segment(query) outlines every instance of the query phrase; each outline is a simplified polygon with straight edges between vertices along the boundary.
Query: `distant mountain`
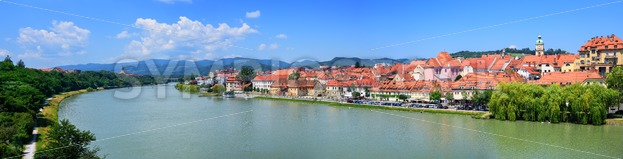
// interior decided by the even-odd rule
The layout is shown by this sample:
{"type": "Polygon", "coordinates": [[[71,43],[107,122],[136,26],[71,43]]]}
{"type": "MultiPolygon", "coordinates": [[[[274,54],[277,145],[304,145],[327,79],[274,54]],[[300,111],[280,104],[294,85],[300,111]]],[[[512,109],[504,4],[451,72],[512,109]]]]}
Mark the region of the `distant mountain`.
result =
{"type": "Polygon", "coordinates": [[[410,63],[411,60],[407,59],[392,59],[388,58],[372,59],[362,59],[354,57],[346,58],[348,57],[336,57],[331,60],[322,62],[320,62],[319,61],[320,65],[329,66],[340,66],[338,67],[345,66],[350,66],[355,65],[357,61],[358,62],[363,66],[373,66],[378,63],[394,64],[395,63],[410,63]]]}
{"type": "MultiPolygon", "coordinates": [[[[451,53],[451,56],[454,57],[475,58],[481,57],[482,55],[493,54],[498,54],[502,53],[503,50],[499,50],[481,51],[470,51],[464,50],[466,51],[461,51],[453,53],[451,53]]],[[[506,54],[511,55],[535,55],[536,51],[529,48],[518,49],[514,48],[506,48],[505,50],[506,54]]],[[[544,51],[545,56],[546,55],[563,54],[567,54],[568,52],[559,48],[560,49],[553,49],[551,48],[544,51]]]]}
{"type": "Polygon", "coordinates": [[[123,69],[125,73],[132,74],[146,75],[155,74],[187,75],[190,74],[205,74],[218,69],[231,68],[240,69],[244,66],[249,66],[263,70],[274,70],[293,67],[298,67],[317,68],[323,65],[326,66],[351,66],[358,62],[362,65],[367,66],[372,66],[377,63],[382,63],[393,64],[399,62],[404,63],[408,63],[412,60],[406,59],[392,59],[388,58],[372,59],[349,58],[343,57],[337,57],[328,61],[319,61],[307,60],[294,62],[290,63],[278,60],[243,58],[240,57],[236,58],[227,58],[215,60],[185,61],[157,59],[114,64],[97,64],[93,63],[85,64],[58,66],[58,67],[65,70],[100,71],[120,72],[123,69]]]}

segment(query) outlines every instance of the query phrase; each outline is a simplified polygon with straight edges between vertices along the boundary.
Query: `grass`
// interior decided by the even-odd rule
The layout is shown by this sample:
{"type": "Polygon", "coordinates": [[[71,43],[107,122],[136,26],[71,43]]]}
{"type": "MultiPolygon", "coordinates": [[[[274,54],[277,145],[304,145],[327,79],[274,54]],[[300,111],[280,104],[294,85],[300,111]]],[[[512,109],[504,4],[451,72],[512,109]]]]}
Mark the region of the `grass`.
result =
{"type": "Polygon", "coordinates": [[[42,116],[38,118],[37,123],[38,121],[38,132],[39,134],[37,138],[36,148],[39,150],[44,149],[47,145],[49,141],[46,136],[47,132],[51,129],[51,125],[54,123],[58,123],[58,106],[65,98],[73,96],[82,93],[89,92],[85,89],[82,90],[80,90],[62,93],[53,97],[50,102],[48,106],[44,107],[42,112],[42,116]]]}
{"type": "Polygon", "coordinates": [[[416,108],[396,107],[388,106],[366,105],[362,104],[340,103],[336,102],[320,101],[306,100],[300,99],[278,98],[259,96],[254,98],[281,101],[287,101],[304,103],[317,104],[324,104],[330,106],[348,107],[352,107],[370,109],[396,110],[401,111],[409,111],[424,112],[431,113],[450,114],[467,115],[471,115],[477,118],[486,118],[482,116],[487,113],[482,112],[468,111],[460,111],[444,109],[436,109],[416,108]]]}

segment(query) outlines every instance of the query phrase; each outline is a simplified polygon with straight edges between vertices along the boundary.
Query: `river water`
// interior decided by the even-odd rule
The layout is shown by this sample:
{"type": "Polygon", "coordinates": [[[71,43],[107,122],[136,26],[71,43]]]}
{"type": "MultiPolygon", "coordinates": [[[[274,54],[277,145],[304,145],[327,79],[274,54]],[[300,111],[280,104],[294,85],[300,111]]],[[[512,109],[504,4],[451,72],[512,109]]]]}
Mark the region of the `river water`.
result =
{"type": "Polygon", "coordinates": [[[214,97],[200,97],[179,92],[169,85],[161,90],[159,95],[156,87],[149,86],[141,87],[141,93],[136,97],[128,99],[114,94],[130,89],[126,88],[87,93],[65,99],[60,105],[59,118],[69,120],[80,129],[92,131],[98,138],[91,144],[101,148],[100,154],[105,154],[110,158],[623,158],[623,126],[600,126],[569,124],[552,124],[536,122],[484,120],[473,119],[468,116],[409,112],[388,110],[377,110],[255,99],[226,99],[214,97]]]}

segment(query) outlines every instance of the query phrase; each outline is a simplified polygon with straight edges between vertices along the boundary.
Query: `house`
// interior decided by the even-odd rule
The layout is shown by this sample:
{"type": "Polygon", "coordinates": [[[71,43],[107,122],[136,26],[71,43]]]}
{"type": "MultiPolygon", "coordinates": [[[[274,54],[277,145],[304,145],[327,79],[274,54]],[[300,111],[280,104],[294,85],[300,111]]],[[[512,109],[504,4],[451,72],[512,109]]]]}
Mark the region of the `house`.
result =
{"type": "Polygon", "coordinates": [[[448,52],[441,52],[434,58],[430,58],[424,65],[424,79],[427,80],[450,81],[454,80],[458,76],[460,72],[461,62],[459,59],[454,59],[450,56],[448,52]]]}
{"type": "Polygon", "coordinates": [[[225,86],[226,84],[226,90],[229,91],[233,91],[236,89],[234,88],[240,87],[241,83],[241,82],[242,81],[234,76],[229,76],[226,81],[225,84],[226,82],[225,86]]]}
{"type": "Polygon", "coordinates": [[[321,88],[323,87],[319,86],[319,82],[315,80],[306,80],[300,79],[298,80],[288,80],[287,83],[287,91],[286,96],[292,96],[296,97],[301,96],[315,96],[323,92],[316,92],[320,90],[317,89],[323,89],[321,88]]]}
{"type": "Polygon", "coordinates": [[[286,94],[288,90],[287,84],[287,80],[276,80],[278,81],[274,81],[270,86],[269,90],[269,94],[273,96],[286,96],[286,94]]]}
{"type": "Polygon", "coordinates": [[[623,66],[623,40],[613,34],[605,37],[602,36],[598,37],[593,37],[580,47],[579,51],[580,61],[579,66],[580,70],[595,70],[599,72],[599,74],[605,77],[606,73],[611,71],[613,67],[618,66],[623,66]]]}
{"type": "Polygon", "coordinates": [[[265,75],[258,75],[251,81],[253,86],[253,89],[256,90],[269,90],[272,84],[276,79],[272,77],[276,77],[277,76],[265,75]]]}

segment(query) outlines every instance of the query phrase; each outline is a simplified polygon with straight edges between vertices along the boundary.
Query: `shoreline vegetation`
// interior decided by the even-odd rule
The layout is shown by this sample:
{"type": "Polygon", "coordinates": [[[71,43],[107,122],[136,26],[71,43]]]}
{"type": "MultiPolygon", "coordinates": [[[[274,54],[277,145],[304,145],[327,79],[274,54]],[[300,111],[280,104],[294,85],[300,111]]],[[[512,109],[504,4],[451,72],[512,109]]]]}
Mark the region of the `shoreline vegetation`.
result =
{"type": "MultiPolygon", "coordinates": [[[[36,149],[45,149],[50,140],[47,136],[48,131],[51,129],[52,123],[58,123],[58,112],[60,103],[65,99],[76,95],[88,92],[95,91],[91,89],[83,89],[75,91],[65,92],[55,96],[49,101],[49,105],[43,108],[39,117],[39,114],[37,118],[38,127],[37,125],[38,130],[38,134],[36,142],[36,149]]],[[[96,90],[101,90],[104,88],[99,88],[96,90]]]]}
{"type": "Polygon", "coordinates": [[[43,145],[37,142],[37,150],[61,148],[68,143],[85,143],[79,146],[59,150],[36,153],[34,158],[61,158],[65,156],[75,156],[70,158],[99,158],[96,154],[96,149],[91,149],[87,146],[89,142],[94,140],[94,135],[87,131],[81,131],[69,122],[60,121],[57,114],[58,104],[65,98],[76,94],[104,88],[118,88],[139,85],[147,85],[157,83],[156,78],[152,76],[143,76],[120,74],[104,71],[88,71],[53,69],[39,69],[27,68],[21,59],[16,66],[8,54],[0,64],[0,101],[0,142],[0,158],[24,156],[25,146],[33,140],[32,132],[36,122],[37,128],[42,128],[41,136],[37,136],[35,141],[42,141],[43,145]],[[55,106],[48,108],[44,107],[51,104],[55,106]]]}

